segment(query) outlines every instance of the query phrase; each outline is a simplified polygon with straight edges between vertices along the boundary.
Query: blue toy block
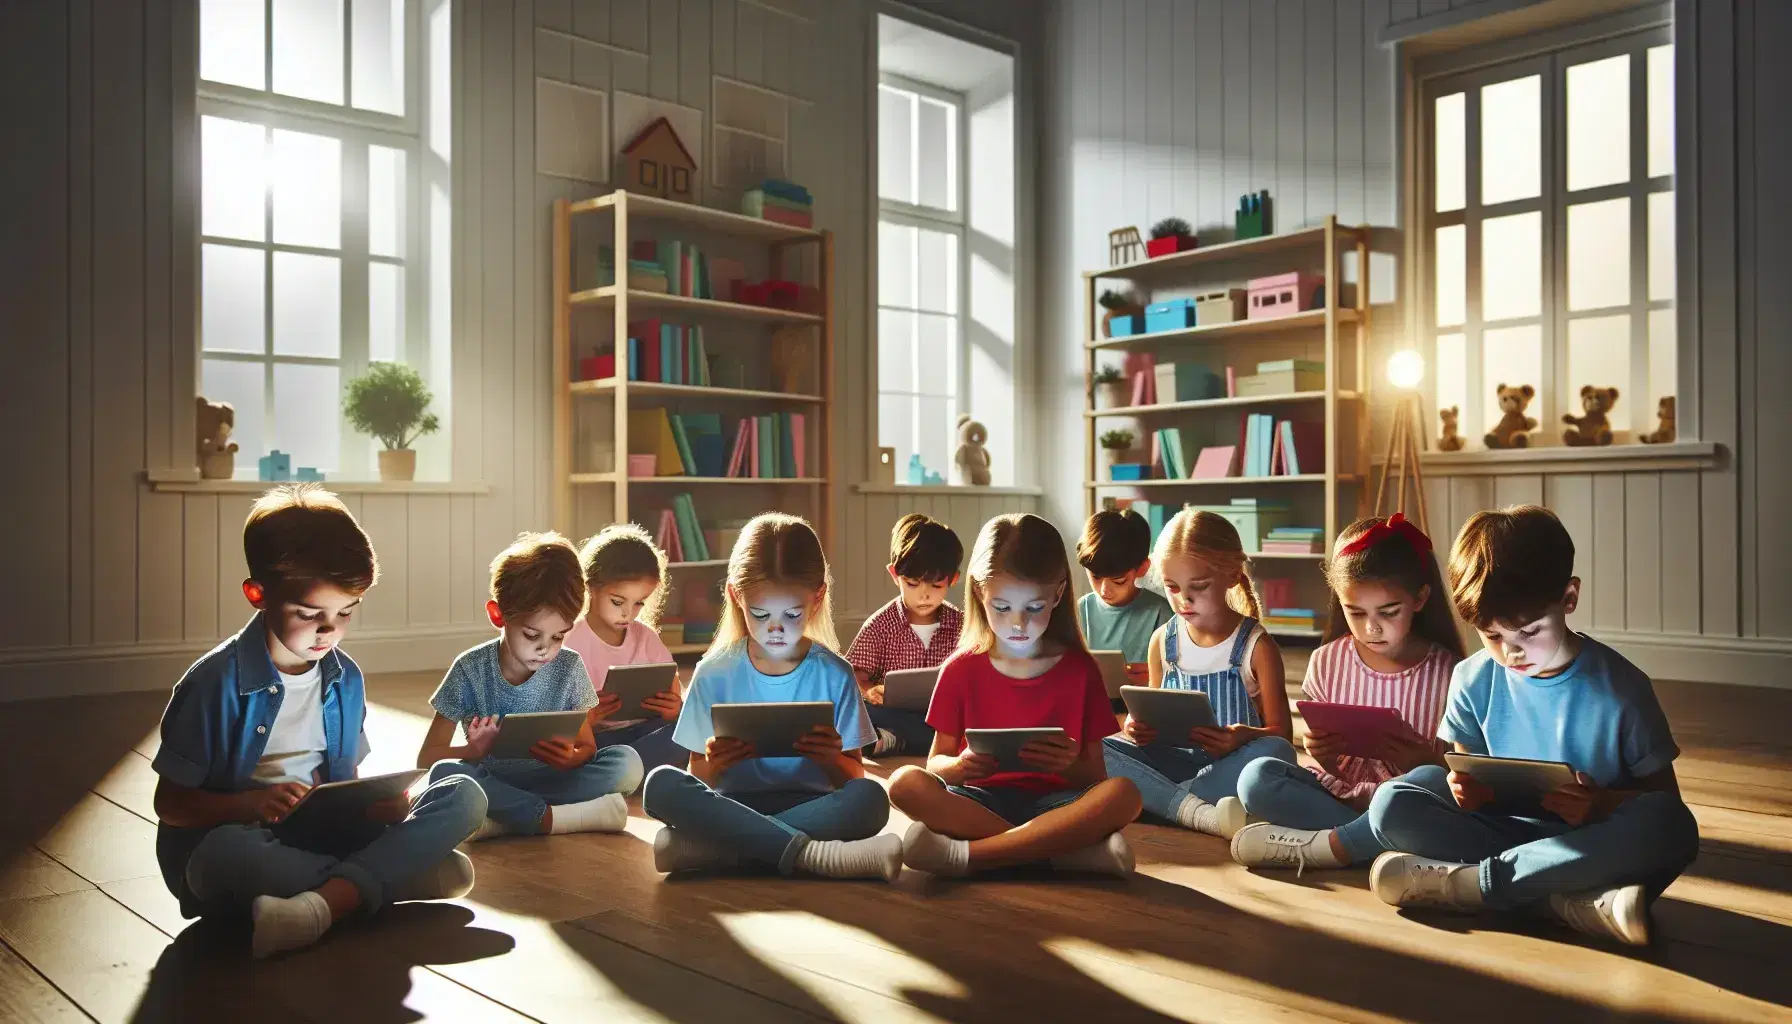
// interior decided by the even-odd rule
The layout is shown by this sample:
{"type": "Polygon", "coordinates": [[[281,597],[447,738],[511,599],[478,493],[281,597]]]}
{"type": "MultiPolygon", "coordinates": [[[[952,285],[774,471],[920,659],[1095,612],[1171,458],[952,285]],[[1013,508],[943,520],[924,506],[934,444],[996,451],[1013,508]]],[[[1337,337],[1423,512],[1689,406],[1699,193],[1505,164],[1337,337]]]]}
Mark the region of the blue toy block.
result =
{"type": "Polygon", "coordinates": [[[1119,315],[1108,320],[1108,334],[1110,338],[1119,338],[1132,336],[1141,333],[1143,317],[1138,314],[1119,315]]]}
{"type": "Polygon", "coordinates": [[[1235,212],[1235,239],[1242,240],[1266,236],[1272,232],[1272,206],[1270,194],[1265,190],[1240,196],[1238,208],[1235,212]]]}
{"type": "Polygon", "coordinates": [[[258,460],[259,479],[264,482],[284,482],[293,480],[290,454],[274,449],[258,460]]]}
{"type": "Polygon", "coordinates": [[[924,484],[930,486],[940,486],[945,484],[945,480],[940,473],[932,471],[926,471],[924,479],[924,484]]]}
{"type": "Polygon", "coordinates": [[[1135,463],[1116,463],[1111,466],[1111,479],[1116,482],[1135,481],[1145,479],[1146,468],[1145,464],[1135,463]]]}
{"type": "Polygon", "coordinates": [[[924,484],[925,470],[921,457],[918,453],[912,454],[907,467],[906,482],[910,485],[918,486],[924,484]]]}
{"type": "Polygon", "coordinates": [[[325,478],[323,473],[313,467],[300,467],[296,470],[294,480],[301,482],[324,482],[325,478]]]}

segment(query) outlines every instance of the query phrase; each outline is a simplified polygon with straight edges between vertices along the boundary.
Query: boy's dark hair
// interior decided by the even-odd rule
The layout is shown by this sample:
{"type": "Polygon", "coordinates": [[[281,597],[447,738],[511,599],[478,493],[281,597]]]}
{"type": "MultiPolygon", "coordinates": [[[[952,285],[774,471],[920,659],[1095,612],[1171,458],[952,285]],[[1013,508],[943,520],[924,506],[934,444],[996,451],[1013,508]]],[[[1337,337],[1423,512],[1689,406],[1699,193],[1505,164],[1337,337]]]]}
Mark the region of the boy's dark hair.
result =
{"type": "Polygon", "coordinates": [[[355,596],[366,592],[378,580],[378,563],[369,539],[340,498],[317,483],[284,483],[271,488],[254,503],[243,525],[243,548],[250,578],[260,584],[271,600],[290,600],[315,583],[328,582],[355,596]]]}
{"type": "Polygon", "coordinates": [[[1097,579],[1118,577],[1137,568],[1150,558],[1150,527],[1144,518],[1130,509],[1113,510],[1104,508],[1089,518],[1077,546],[1077,562],[1097,579]]]}
{"type": "Polygon", "coordinates": [[[1476,513],[1464,524],[1453,545],[1448,564],[1450,597],[1462,619],[1482,630],[1495,623],[1517,624],[1534,620],[1550,605],[1562,600],[1573,573],[1574,542],[1553,512],[1538,505],[1522,505],[1476,513]]]}
{"type": "Polygon", "coordinates": [[[571,624],[583,615],[586,606],[587,590],[578,553],[567,539],[555,532],[522,534],[493,560],[490,567],[490,595],[506,619],[528,615],[543,608],[563,614],[571,624]]]}
{"type": "Polygon", "coordinates": [[[899,519],[891,531],[890,563],[898,576],[930,582],[944,582],[959,574],[964,555],[962,543],[953,530],[945,524],[923,514],[911,513],[899,519]]]}

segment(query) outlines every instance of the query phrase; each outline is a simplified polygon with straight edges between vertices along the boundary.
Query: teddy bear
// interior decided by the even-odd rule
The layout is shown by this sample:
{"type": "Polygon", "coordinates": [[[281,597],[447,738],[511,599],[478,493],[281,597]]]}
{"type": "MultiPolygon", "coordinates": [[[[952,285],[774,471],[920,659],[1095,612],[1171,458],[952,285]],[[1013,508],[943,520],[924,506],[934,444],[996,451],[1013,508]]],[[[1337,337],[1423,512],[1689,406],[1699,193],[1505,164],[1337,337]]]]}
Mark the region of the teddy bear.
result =
{"type": "Polygon", "coordinates": [[[1484,444],[1489,448],[1528,448],[1529,432],[1537,427],[1537,421],[1524,415],[1524,410],[1535,395],[1535,389],[1529,384],[1509,388],[1502,383],[1495,386],[1499,406],[1503,414],[1495,429],[1484,437],[1484,444]]]}
{"type": "Polygon", "coordinates": [[[1666,443],[1674,441],[1677,437],[1676,422],[1676,400],[1674,396],[1663,396],[1658,403],[1658,413],[1659,425],[1657,430],[1641,435],[1639,440],[1644,443],[1666,443]]]}
{"type": "Polygon", "coordinates": [[[962,484],[985,487],[991,483],[990,454],[984,446],[987,440],[987,431],[984,425],[974,420],[967,414],[961,414],[956,422],[960,442],[953,458],[962,484]]]}
{"type": "Polygon", "coordinates": [[[1616,387],[1598,388],[1588,385],[1581,388],[1580,395],[1585,415],[1564,414],[1562,418],[1567,427],[1562,434],[1563,444],[1571,446],[1600,446],[1612,444],[1613,434],[1607,413],[1614,407],[1620,392],[1616,387]]]}
{"type": "Polygon", "coordinates": [[[1440,409],[1439,414],[1442,425],[1442,431],[1438,443],[1438,449],[1445,452],[1462,450],[1464,440],[1459,433],[1458,423],[1459,407],[1453,406],[1446,409],[1440,409]]]}
{"type": "Polygon", "coordinates": [[[212,402],[200,395],[196,400],[197,459],[203,479],[231,479],[234,474],[234,456],[240,446],[229,438],[234,428],[234,407],[228,402],[212,402]]]}

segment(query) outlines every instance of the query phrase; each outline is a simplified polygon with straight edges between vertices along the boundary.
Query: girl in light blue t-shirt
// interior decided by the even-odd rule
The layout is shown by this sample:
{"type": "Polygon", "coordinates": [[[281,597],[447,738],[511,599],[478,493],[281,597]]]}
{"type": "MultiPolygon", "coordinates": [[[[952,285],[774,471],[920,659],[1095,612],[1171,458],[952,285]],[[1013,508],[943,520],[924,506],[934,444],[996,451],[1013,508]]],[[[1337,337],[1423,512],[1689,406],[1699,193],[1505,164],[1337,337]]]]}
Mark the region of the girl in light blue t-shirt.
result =
{"type": "Polygon", "coordinates": [[[901,859],[900,837],[878,834],[888,819],[888,799],[881,785],[864,777],[860,751],[876,739],[850,665],[837,653],[829,597],[832,582],[820,542],[805,520],[768,512],[753,519],[741,533],[729,560],[725,609],[712,647],[696,668],[672,738],[690,753],[688,770],[664,765],[649,774],[643,792],[644,811],[665,824],[655,841],[655,866],[661,871],[753,867],[839,878],[897,878],[901,859]],[[760,757],[746,741],[715,735],[711,710],[720,704],[825,701],[834,705],[832,726],[818,726],[795,746],[800,756],[760,757]]]}

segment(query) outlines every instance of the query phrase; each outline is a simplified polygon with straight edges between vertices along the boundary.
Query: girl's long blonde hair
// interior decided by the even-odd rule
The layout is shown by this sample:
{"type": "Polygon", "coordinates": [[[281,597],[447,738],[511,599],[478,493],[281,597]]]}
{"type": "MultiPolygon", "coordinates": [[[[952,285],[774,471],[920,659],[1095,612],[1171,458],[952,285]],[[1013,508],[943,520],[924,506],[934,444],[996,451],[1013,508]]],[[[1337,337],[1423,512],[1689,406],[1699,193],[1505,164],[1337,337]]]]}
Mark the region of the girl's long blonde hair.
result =
{"type": "Polygon", "coordinates": [[[736,596],[726,600],[711,651],[720,651],[751,637],[741,604],[748,592],[766,585],[789,587],[822,595],[818,605],[806,620],[804,636],[837,652],[838,646],[831,605],[833,587],[829,567],[819,539],[804,518],[769,511],[753,518],[741,531],[729,558],[726,582],[736,596]]]}
{"type": "Polygon", "coordinates": [[[1153,555],[1153,572],[1162,584],[1165,559],[1172,557],[1191,558],[1207,565],[1220,575],[1239,574],[1239,582],[1226,593],[1227,604],[1235,610],[1254,619],[1260,619],[1262,614],[1254,582],[1250,574],[1249,561],[1236,528],[1230,521],[1215,513],[1184,508],[1166,524],[1159,537],[1153,555]]]}
{"type": "Polygon", "coordinates": [[[669,591],[669,574],[666,554],[656,546],[645,529],[635,523],[620,523],[607,526],[585,542],[580,551],[580,562],[588,592],[594,596],[598,588],[613,583],[651,578],[656,581],[656,589],[647,599],[638,620],[651,629],[657,629],[669,591]]]}
{"type": "Polygon", "coordinates": [[[967,590],[959,650],[985,654],[993,648],[996,639],[984,608],[987,584],[995,575],[1008,575],[1042,586],[1064,585],[1065,589],[1053,610],[1044,635],[1067,650],[1083,651],[1087,649],[1077,622],[1068,587],[1070,576],[1069,562],[1062,536],[1047,520],[1031,514],[1008,514],[991,519],[980,531],[972,550],[966,570],[967,590]]]}

